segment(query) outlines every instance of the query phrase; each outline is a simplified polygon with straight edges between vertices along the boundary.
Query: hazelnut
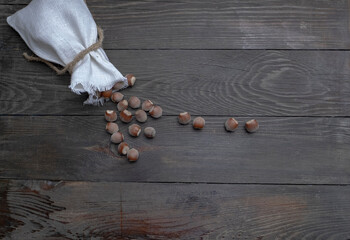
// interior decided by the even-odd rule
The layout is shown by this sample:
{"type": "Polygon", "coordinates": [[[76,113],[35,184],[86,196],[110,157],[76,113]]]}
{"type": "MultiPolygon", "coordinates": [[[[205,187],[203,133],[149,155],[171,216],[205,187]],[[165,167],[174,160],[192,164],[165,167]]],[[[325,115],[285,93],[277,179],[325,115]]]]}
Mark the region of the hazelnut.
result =
{"type": "Polygon", "coordinates": [[[147,115],[145,111],[140,109],[135,112],[135,117],[138,122],[142,122],[142,123],[147,121],[147,115]]]}
{"type": "Polygon", "coordinates": [[[122,89],[124,86],[124,81],[120,81],[116,83],[113,87],[113,89],[118,90],[122,89]]]}
{"type": "Polygon", "coordinates": [[[140,99],[138,97],[134,96],[133,96],[129,98],[128,103],[131,108],[135,109],[140,107],[141,103],[140,99]]]}
{"type": "Polygon", "coordinates": [[[127,153],[127,156],[128,160],[132,162],[137,161],[139,157],[139,153],[138,150],[137,150],[134,148],[130,149],[127,153]]]}
{"type": "Polygon", "coordinates": [[[204,128],[205,124],[205,122],[204,118],[200,117],[196,117],[193,121],[193,127],[196,129],[200,129],[204,128]]]}
{"type": "Polygon", "coordinates": [[[109,90],[101,92],[101,96],[107,99],[111,97],[112,93],[112,90],[109,90]]]}
{"type": "Polygon", "coordinates": [[[124,137],[122,133],[120,132],[116,132],[112,134],[111,137],[111,142],[118,144],[122,142],[124,139],[124,137]]]}
{"type": "Polygon", "coordinates": [[[128,101],[127,100],[124,100],[120,101],[117,105],[117,107],[118,111],[122,111],[128,108],[128,101]]]}
{"type": "Polygon", "coordinates": [[[141,127],[137,124],[133,124],[129,126],[128,129],[129,134],[134,137],[138,137],[140,135],[141,131],[141,127]]]}
{"type": "Polygon", "coordinates": [[[108,122],[106,125],[106,131],[111,134],[112,134],[119,131],[119,127],[116,123],[108,122]]]}
{"type": "Polygon", "coordinates": [[[128,144],[125,142],[121,142],[118,146],[118,153],[121,155],[126,155],[128,153],[129,149],[130,149],[128,144]]]}
{"type": "Polygon", "coordinates": [[[127,110],[122,110],[124,111],[120,112],[120,118],[122,122],[127,123],[131,122],[132,118],[132,116],[131,112],[127,110]]]}
{"type": "Polygon", "coordinates": [[[144,133],[147,138],[154,138],[156,134],[156,130],[152,127],[147,127],[144,129],[144,133]]]}
{"type": "Polygon", "coordinates": [[[225,126],[226,131],[227,131],[231,132],[236,130],[238,126],[238,122],[233,118],[232,117],[228,119],[227,119],[224,126],[225,126]]]}
{"type": "Polygon", "coordinates": [[[128,82],[128,86],[130,87],[134,86],[136,79],[136,77],[132,74],[128,74],[124,77],[126,77],[128,82]]]}
{"type": "Polygon", "coordinates": [[[111,110],[106,110],[105,115],[106,122],[107,121],[112,122],[117,120],[117,115],[115,111],[111,110]]]}
{"type": "Polygon", "coordinates": [[[111,100],[114,102],[118,103],[123,100],[124,96],[122,93],[118,92],[114,92],[111,97],[111,100]]]}
{"type": "Polygon", "coordinates": [[[191,115],[187,112],[182,112],[184,113],[180,113],[178,117],[178,119],[179,123],[184,125],[188,124],[191,120],[191,115]]]}
{"type": "Polygon", "coordinates": [[[250,120],[245,123],[245,127],[247,131],[247,132],[252,133],[258,130],[259,129],[259,125],[257,121],[258,120],[253,119],[251,120],[250,120]]]}
{"type": "Polygon", "coordinates": [[[153,102],[149,100],[145,100],[142,104],[142,110],[146,111],[146,112],[150,111],[150,109],[154,106],[153,102]]]}
{"type": "Polygon", "coordinates": [[[149,112],[152,117],[155,118],[160,118],[162,115],[162,108],[159,106],[153,106],[150,110],[149,112]]]}

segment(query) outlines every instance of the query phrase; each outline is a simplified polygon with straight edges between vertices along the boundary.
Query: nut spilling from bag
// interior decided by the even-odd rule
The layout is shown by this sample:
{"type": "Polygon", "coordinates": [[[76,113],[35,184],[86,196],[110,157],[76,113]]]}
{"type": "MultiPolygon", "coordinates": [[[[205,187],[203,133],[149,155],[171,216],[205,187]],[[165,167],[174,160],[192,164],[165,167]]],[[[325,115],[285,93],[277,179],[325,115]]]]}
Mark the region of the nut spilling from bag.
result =
{"type": "Polygon", "coordinates": [[[110,98],[113,91],[121,90],[121,89],[134,86],[136,79],[132,74],[128,74],[124,77],[110,61],[102,47],[104,36],[103,30],[97,26],[90,11],[84,1],[58,1],[50,0],[38,1],[32,1],[25,7],[7,18],[7,22],[13,29],[17,31],[27,45],[37,56],[31,56],[24,52],[23,56],[29,61],[35,61],[44,63],[59,75],[70,73],[71,79],[69,87],[75,94],[88,93],[89,97],[83,104],[91,104],[95,105],[102,104],[110,98]],[[61,65],[61,68],[55,64],[61,65]]]}
{"type": "MultiPolygon", "coordinates": [[[[117,107],[120,112],[120,120],[125,123],[130,123],[134,117],[128,109],[130,107],[137,110],[135,112],[135,119],[142,124],[147,121],[147,115],[146,111],[149,111],[149,115],[156,119],[160,118],[162,116],[163,112],[162,108],[158,105],[154,105],[152,101],[148,99],[142,102],[142,105],[139,98],[135,96],[130,97],[128,101],[124,99],[124,95],[120,93],[112,93],[111,98],[113,102],[117,103],[117,107]]],[[[110,142],[118,144],[118,153],[121,155],[126,155],[129,162],[134,162],[138,160],[140,155],[139,151],[135,148],[130,147],[125,141],[125,137],[120,131],[118,124],[111,122],[117,120],[115,111],[111,110],[107,110],[105,114],[106,121],[110,121],[106,125],[106,131],[111,134],[110,142]]],[[[231,132],[236,131],[238,127],[238,122],[235,118],[231,117],[225,121],[224,126],[226,131],[231,132]]],[[[142,127],[139,125],[134,123],[129,125],[127,131],[131,137],[139,137],[142,131],[142,127]]],[[[191,122],[191,116],[189,112],[183,112],[178,115],[178,122],[185,127],[185,126],[191,122]]],[[[250,133],[257,131],[259,127],[258,122],[254,119],[246,122],[245,129],[250,133]]],[[[204,129],[206,122],[203,117],[197,117],[193,119],[192,125],[194,129],[204,129]]],[[[143,129],[145,138],[153,139],[156,135],[156,130],[152,127],[147,127],[143,129]]],[[[132,80],[134,76],[130,74],[129,77],[129,81],[133,82],[132,80]]]]}

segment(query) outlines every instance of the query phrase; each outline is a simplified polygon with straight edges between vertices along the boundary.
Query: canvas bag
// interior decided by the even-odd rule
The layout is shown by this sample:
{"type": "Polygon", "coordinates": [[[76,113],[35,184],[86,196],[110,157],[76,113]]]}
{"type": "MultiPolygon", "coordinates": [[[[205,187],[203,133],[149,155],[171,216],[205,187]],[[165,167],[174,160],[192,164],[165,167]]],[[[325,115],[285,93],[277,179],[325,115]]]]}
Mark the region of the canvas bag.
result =
{"type": "MultiPolygon", "coordinates": [[[[30,49],[39,57],[53,63],[65,66],[69,63],[81,52],[97,42],[99,38],[96,24],[84,0],[32,0],[30,4],[7,18],[8,24],[17,31],[30,49]]],[[[89,97],[83,104],[94,104],[103,103],[103,98],[99,98],[98,92],[109,90],[118,82],[123,82],[122,88],[128,87],[127,80],[114,66],[109,60],[106,54],[102,48],[98,48],[97,50],[91,51],[84,56],[81,60],[76,63],[71,72],[71,82],[69,87],[74,93],[79,94],[85,92],[89,93],[89,97]]]]}

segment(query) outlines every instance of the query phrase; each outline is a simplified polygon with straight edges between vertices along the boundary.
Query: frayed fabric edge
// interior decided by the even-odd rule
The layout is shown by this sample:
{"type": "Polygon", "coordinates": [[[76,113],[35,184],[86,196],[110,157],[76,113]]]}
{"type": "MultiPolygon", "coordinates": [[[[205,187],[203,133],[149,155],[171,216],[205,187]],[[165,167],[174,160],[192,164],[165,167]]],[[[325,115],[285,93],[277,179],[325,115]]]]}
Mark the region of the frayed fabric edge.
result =
{"type": "Polygon", "coordinates": [[[112,84],[111,85],[103,86],[88,85],[85,83],[80,83],[78,82],[73,85],[71,84],[69,87],[73,93],[80,95],[86,92],[90,95],[89,96],[83,103],[83,105],[103,106],[105,100],[103,97],[99,97],[98,94],[100,92],[106,91],[110,89],[118,82],[124,82],[124,84],[122,88],[118,90],[113,90],[113,92],[119,91],[128,87],[127,77],[123,77],[123,79],[116,81],[112,84]],[[82,86],[84,90],[79,90],[75,89],[75,87],[80,84],[82,86]]]}

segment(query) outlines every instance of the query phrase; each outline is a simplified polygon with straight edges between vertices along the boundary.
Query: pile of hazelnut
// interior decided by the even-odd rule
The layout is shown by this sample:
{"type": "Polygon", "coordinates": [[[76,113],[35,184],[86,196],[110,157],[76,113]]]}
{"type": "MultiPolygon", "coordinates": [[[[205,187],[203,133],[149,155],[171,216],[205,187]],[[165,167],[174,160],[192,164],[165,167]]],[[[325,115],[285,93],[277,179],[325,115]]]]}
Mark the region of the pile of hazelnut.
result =
{"type": "MultiPolygon", "coordinates": [[[[141,100],[135,96],[130,97],[128,100],[124,99],[124,95],[119,92],[114,92],[112,89],[107,91],[101,92],[101,96],[114,102],[117,103],[117,109],[119,112],[119,117],[122,122],[129,123],[132,121],[133,117],[132,113],[127,108],[138,109],[134,114],[135,118],[138,122],[143,123],[147,121],[147,111],[150,116],[157,119],[162,116],[162,108],[153,104],[152,100],[146,100],[141,103],[141,100]]],[[[105,119],[108,123],[106,125],[106,131],[112,135],[110,139],[112,143],[118,144],[118,153],[121,155],[126,155],[130,162],[134,162],[138,160],[139,156],[138,150],[129,146],[124,140],[124,135],[119,131],[119,127],[117,123],[115,123],[118,117],[117,112],[113,110],[106,110],[105,115],[105,119]]],[[[227,119],[224,125],[226,131],[231,132],[235,131],[238,127],[238,122],[232,117],[227,119]]],[[[247,132],[252,133],[258,130],[259,126],[257,120],[253,119],[245,122],[245,128],[247,132]]],[[[136,124],[131,124],[128,128],[129,135],[133,137],[138,137],[142,130],[140,125],[136,124]]],[[[178,115],[178,120],[180,124],[185,125],[189,124],[191,121],[191,115],[187,112],[183,112],[178,115]]],[[[204,128],[205,124],[205,119],[201,117],[195,117],[192,122],[193,128],[199,130],[204,128]]],[[[156,130],[152,127],[146,127],[144,130],[144,135],[148,138],[154,138],[156,134],[156,130]]],[[[129,87],[132,87],[135,83],[136,79],[134,75],[128,73],[127,78],[129,87]]],[[[115,90],[119,90],[121,87],[121,83],[117,83],[113,88],[115,90]]]]}
{"type": "MultiPolygon", "coordinates": [[[[101,95],[105,98],[117,103],[117,109],[119,112],[119,117],[121,121],[125,123],[130,123],[133,118],[132,112],[128,111],[128,107],[135,109],[139,109],[134,113],[135,118],[138,122],[143,123],[147,121],[147,111],[150,116],[156,119],[162,117],[162,108],[153,104],[152,100],[145,100],[141,105],[141,100],[135,96],[130,97],[128,100],[124,99],[124,95],[119,92],[113,92],[113,90],[109,90],[101,93],[101,95]]],[[[137,149],[130,147],[124,140],[124,136],[119,130],[119,126],[115,122],[118,118],[117,111],[111,110],[106,110],[105,115],[105,119],[107,122],[106,127],[106,131],[112,135],[110,139],[112,143],[118,144],[118,153],[121,155],[126,155],[129,161],[133,162],[137,161],[139,157],[139,153],[137,149]]],[[[128,128],[128,132],[130,136],[134,137],[138,137],[142,131],[140,125],[136,124],[131,124],[128,128]]],[[[156,134],[156,130],[152,127],[146,127],[144,130],[144,135],[148,138],[154,138],[156,134]]],[[[129,87],[132,87],[135,83],[136,79],[133,74],[126,75],[128,82],[129,87]]],[[[120,83],[117,83],[112,89],[118,89],[120,83]]]]}

